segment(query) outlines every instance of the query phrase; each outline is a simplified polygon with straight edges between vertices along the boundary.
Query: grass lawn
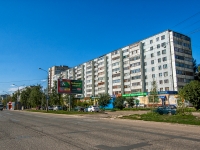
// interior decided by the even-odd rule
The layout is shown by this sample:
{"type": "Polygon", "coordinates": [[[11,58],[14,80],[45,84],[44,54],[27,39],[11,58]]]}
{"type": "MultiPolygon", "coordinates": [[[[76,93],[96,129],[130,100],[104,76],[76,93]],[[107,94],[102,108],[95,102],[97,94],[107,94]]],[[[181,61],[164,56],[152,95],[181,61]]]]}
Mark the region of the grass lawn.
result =
{"type": "Polygon", "coordinates": [[[136,114],[128,116],[124,116],[120,118],[124,119],[141,120],[148,121],[163,122],[174,123],[185,124],[196,125],[200,125],[200,118],[192,115],[191,113],[186,114],[182,115],[184,114],[170,115],[161,115],[156,113],[150,112],[146,114],[136,114]]]}

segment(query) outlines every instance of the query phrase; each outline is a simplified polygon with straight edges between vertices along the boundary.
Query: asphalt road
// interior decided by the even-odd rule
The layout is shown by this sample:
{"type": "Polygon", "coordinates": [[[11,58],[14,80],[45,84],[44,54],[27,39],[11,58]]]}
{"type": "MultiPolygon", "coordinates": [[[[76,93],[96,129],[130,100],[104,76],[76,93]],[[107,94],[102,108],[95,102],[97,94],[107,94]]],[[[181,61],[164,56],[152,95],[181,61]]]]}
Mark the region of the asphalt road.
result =
{"type": "Polygon", "coordinates": [[[200,150],[200,126],[183,125],[164,123],[149,122],[118,119],[115,117],[107,117],[111,114],[103,115],[104,114],[93,115],[65,115],[51,114],[16,111],[11,111],[5,110],[0,112],[0,150],[89,150],[87,149],[96,150],[129,150],[133,149],[144,150],[193,150],[200,150]]]}

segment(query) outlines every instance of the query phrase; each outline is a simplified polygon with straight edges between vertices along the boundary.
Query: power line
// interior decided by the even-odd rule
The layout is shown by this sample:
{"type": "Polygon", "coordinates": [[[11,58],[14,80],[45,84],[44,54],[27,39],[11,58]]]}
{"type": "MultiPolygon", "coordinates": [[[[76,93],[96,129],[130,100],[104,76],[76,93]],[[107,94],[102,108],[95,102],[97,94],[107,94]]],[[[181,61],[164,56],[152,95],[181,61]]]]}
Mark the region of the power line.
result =
{"type": "Polygon", "coordinates": [[[180,22],[172,27],[173,28],[181,24],[195,16],[200,13],[200,11],[195,14],[180,22]]]}
{"type": "Polygon", "coordinates": [[[198,28],[194,30],[186,34],[190,35],[196,33],[200,31],[200,28],[198,28]]]}

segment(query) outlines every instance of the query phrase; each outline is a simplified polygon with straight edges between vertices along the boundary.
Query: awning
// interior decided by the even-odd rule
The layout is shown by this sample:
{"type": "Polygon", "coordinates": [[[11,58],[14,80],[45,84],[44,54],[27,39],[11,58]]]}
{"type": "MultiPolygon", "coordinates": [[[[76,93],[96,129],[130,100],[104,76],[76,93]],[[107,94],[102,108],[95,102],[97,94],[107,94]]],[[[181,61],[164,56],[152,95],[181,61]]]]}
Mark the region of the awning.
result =
{"type": "Polygon", "coordinates": [[[161,99],[166,99],[166,96],[157,96],[161,99]]]}

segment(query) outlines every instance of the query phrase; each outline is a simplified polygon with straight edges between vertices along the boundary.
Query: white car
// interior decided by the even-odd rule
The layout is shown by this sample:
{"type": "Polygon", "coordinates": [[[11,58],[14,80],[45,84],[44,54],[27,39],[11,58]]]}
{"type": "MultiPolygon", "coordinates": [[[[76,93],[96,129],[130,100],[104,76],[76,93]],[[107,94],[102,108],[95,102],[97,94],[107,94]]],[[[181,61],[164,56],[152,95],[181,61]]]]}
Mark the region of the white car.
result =
{"type": "Polygon", "coordinates": [[[99,112],[99,110],[100,110],[98,106],[89,106],[87,109],[88,112],[99,112]]]}

